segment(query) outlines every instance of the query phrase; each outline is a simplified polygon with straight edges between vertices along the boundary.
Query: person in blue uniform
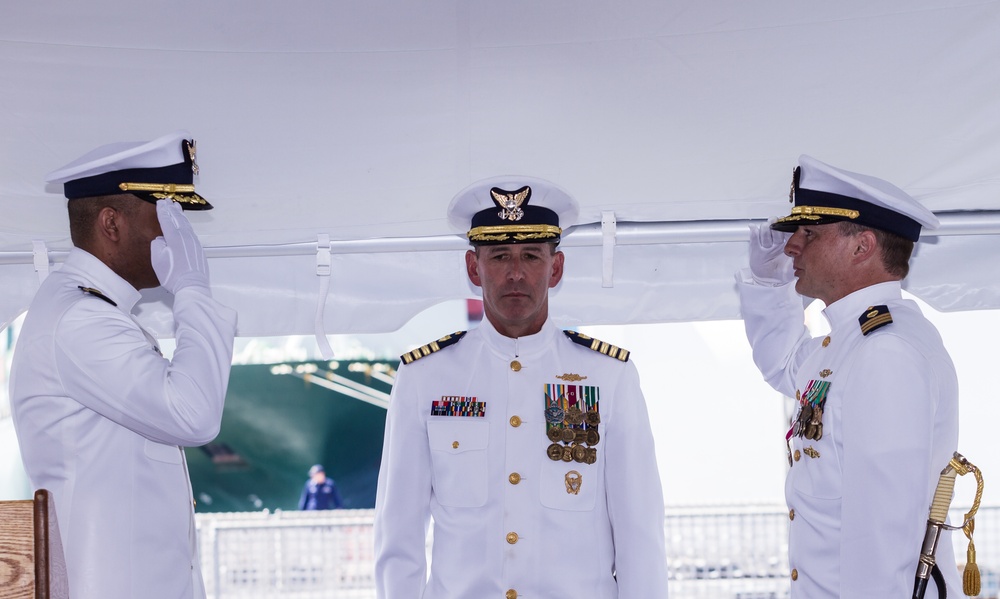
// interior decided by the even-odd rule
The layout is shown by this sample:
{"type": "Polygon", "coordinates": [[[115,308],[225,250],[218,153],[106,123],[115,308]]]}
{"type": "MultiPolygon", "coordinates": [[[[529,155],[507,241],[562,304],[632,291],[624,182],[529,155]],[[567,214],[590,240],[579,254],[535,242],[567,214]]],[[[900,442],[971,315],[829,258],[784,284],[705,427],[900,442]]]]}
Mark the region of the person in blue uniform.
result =
{"type": "Polygon", "coordinates": [[[183,447],[204,445],[218,435],[228,383],[237,315],[212,297],[205,253],[182,209],[208,209],[212,206],[193,189],[197,166],[194,141],[183,130],[148,142],[126,142],[103,146],[49,175],[48,181],[61,184],[66,195],[73,246],[63,264],[43,281],[29,308],[12,358],[10,395],[13,418],[24,465],[33,487],[51,491],[65,554],[70,596],[76,599],[197,599],[205,597],[198,554],[192,494],[183,447]],[[157,340],[140,325],[134,313],[141,290],[160,286],[171,294],[176,345],[172,360],[162,357],[157,340]]]}
{"type": "MultiPolygon", "coordinates": [[[[751,228],[749,268],[737,273],[743,317],[755,362],[768,384],[797,403],[787,434],[790,467],[785,488],[790,520],[789,556],[792,598],[910,598],[932,498],[940,475],[958,447],[958,384],[955,369],[939,334],[914,302],[901,296],[901,282],[908,273],[910,256],[922,228],[936,228],[938,218],[898,187],[880,179],[840,169],[803,154],[792,180],[792,214],[751,228]],[[802,296],[822,300],[830,334],[812,339],[804,327],[802,296]]],[[[944,533],[936,555],[951,596],[959,596],[958,577],[950,534],[944,533]]]]}
{"type": "Polygon", "coordinates": [[[664,532],[664,506],[651,429],[637,371],[627,350],[557,327],[548,316],[548,291],[561,281],[565,257],[557,248],[563,228],[574,224],[578,206],[568,193],[548,181],[523,177],[501,177],[477,182],[457,194],[449,207],[449,220],[474,246],[465,255],[466,272],[472,284],[482,289],[485,318],[474,330],[449,335],[403,355],[388,410],[375,510],[375,578],[378,599],[556,598],[577,597],[599,599],[668,597],[664,532]],[[427,562],[428,531],[433,520],[431,566],[427,562]]]}
{"type": "Polygon", "coordinates": [[[298,510],[320,510],[339,509],[344,505],[338,489],[333,479],[327,477],[324,467],[319,463],[311,467],[308,473],[309,477],[303,488],[298,505],[298,510]]]}

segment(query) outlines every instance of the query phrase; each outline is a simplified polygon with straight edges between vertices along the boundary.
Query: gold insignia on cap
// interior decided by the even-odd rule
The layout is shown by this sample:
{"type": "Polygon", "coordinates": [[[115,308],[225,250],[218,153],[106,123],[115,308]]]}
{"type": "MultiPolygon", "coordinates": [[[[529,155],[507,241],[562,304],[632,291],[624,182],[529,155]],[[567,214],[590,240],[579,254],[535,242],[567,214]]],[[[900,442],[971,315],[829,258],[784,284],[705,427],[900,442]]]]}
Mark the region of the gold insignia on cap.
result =
{"type": "Polygon", "coordinates": [[[801,169],[797,166],[793,168],[793,175],[791,183],[790,182],[789,200],[790,203],[794,204],[795,192],[799,185],[800,175],[801,169]]]}
{"type": "Polygon", "coordinates": [[[196,147],[196,142],[193,138],[192,140],[184,140],[184,147],[192,164],[192,171],[195,175],[199,174],[200,170],[196,160],[196,156],[197,152],[196,147]]]}
{"type": "Polygon", "coordinates": [[[525,186],[520,189],[513,192],[508,191],[495,187],[490,190],[491,197],[495,203],[502,210],[497,214],[502,220],[519,221],[525,215],[520,206],[529,199],[531,194],[531,190],[529,186],[525,186]]]}
{"type": "Polygon", "coordinates": [[[160,192],[173,194],[179,192],[194,192],[195,188],[193,184],[169,184],[147,183],[137,183],[123,182],[117,186],[123,191],[160,192]]]}

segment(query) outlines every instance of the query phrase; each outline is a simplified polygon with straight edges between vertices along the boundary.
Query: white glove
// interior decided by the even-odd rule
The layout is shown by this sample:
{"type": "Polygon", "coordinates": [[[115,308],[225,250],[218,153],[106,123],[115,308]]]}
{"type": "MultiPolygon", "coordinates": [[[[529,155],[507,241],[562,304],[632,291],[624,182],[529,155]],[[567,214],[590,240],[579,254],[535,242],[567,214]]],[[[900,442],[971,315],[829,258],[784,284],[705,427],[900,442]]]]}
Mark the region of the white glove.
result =
{"type": "Polygon", "coordinates": [[[163,288],[175,295],[182,288],[193,287],[210,296],[207,260],[203,248],[192,227],[179,204],[170,199],[156,201],[157,215],[163,235],[151,241],[151,260],[153,269],[163,288]]]}
{"type": "Polygon", "coordinates": [[[773,286],[783,285],[791,282],[794,277],[793,272],[792,258],[784,253],[785,243],[792,234],[774,230],[769,226],[776,220],[772,218],[763,225],[755,223],[750,223],[749,256],[749,261],[751,273],[755,282],[762,285],[773,286]]]}

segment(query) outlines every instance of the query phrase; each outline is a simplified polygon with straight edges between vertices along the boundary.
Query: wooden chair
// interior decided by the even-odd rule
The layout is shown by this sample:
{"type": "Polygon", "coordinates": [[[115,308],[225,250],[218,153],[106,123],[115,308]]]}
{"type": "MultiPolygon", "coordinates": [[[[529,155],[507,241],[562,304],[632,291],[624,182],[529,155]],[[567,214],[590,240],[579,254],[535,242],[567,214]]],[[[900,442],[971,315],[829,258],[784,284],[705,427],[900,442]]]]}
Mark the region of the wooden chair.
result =
{"type": "Polygon", "coordinates": [[[65,599],[69,597],[65,562],[52,497],[48,491],[41,489],[35,492],[34,500],[0,501],[0,599],[65,599]]]}

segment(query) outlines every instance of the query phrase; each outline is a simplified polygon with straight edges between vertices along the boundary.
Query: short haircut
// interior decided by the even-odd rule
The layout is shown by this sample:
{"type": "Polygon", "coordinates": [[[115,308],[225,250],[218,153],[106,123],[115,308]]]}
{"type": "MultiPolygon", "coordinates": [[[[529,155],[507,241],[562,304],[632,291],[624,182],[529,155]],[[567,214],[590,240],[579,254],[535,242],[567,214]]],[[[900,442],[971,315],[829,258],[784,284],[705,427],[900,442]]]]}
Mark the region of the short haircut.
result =
{"type": "Polygon", "coordinates": [[[908,275],[910,258],[914,247],[914,242],[896,234],[846,221],[840,221],[839,225],[841,234],[849,236],[856,235],[864,231],[870,231],[874,234],[878,244],[883,265],[887,272],[902,279],[908,275]]]}
{"type": "Polygon", "coordinates": [[[98,196],[68,200],[68,211],[71,239],[74,246],[84,248],[88,246],[93,242],[94,224],[101,210],[107,207],[112,208],[128,217],[133,215],[137,212],[139,199],[133,194],[122,194],[98,196]]]}

